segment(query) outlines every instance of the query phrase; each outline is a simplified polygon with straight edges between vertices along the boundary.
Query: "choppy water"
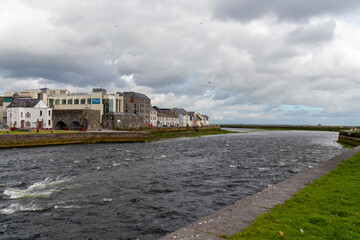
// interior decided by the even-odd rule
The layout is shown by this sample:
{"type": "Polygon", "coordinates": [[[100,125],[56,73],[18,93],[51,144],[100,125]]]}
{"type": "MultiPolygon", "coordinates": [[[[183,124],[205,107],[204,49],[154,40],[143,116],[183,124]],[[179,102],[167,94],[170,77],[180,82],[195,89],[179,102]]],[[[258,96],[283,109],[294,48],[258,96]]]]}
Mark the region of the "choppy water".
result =
{"type": "Polygon", "coordinates": [[[329,132],[285,131],[259,131],[255,132],[179,139],[147,143],[78,145],[0,150],[0,239],[156,239],[169,233],[215,211],[227,206],[244,197],[258,192],[291,176],[314,166],[344,151],[336,142],[338,134],[329,132]]]}

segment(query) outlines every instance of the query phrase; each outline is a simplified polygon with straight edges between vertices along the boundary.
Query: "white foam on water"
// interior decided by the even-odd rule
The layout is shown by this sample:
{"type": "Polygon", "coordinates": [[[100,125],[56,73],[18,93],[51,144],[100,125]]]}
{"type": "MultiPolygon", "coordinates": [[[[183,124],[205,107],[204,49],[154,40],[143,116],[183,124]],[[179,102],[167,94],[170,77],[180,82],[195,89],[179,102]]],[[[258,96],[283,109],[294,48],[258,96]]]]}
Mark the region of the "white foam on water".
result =
{"type": "Polygon", "coordinates": [[[65,179],[58,178],[54,180],[53,180],[46,178],[46,179],[40,182],[35,183],[27,188],[28,189],[23,189],[9,188],[4,190],[3,194],[7,196],[11,199],[27,198],[40,197],[46,197],[50,195],[55,192],[62,190],[63,189],[56,187],[59,185],[65,182],[67,182],[71,179],[63,178],[65,179]]]}
{"type": "Polygon", "coordinates": [[[10,215],[17,212],[22,212],[26,211],[31,212],[38,211],[42,211],[49,208],[50,207],[45,206],[41,207],[41,206],[35,204],[31,205],[21,205],[17,203],[14,203],[3,209],[0,209],[0,214],[9,215],[10,215]]]}

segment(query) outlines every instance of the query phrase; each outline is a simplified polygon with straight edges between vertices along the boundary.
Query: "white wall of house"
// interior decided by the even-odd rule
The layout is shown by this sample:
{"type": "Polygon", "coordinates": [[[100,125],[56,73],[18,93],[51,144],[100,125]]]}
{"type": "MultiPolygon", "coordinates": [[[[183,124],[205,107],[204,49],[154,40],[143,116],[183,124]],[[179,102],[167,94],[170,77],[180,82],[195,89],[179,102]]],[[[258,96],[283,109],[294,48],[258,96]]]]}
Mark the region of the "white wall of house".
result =
{"type": "Polygon", "coordinates": [[[155,127],[156,127],[158,123],[158,119],[157,112],[156,110],[152,108],[150,112],[150,123],[155,127]]]}
{"type": "Polygon", "coordinates": [[[7,124],[9,127],[24,128],[39,128],[39,122],[41,122],[41,128],[52,129],[52,109],[47,107],[44,101],[40,101],[37,105],[33,107],[15,107],[7,108],[7,124]]]}

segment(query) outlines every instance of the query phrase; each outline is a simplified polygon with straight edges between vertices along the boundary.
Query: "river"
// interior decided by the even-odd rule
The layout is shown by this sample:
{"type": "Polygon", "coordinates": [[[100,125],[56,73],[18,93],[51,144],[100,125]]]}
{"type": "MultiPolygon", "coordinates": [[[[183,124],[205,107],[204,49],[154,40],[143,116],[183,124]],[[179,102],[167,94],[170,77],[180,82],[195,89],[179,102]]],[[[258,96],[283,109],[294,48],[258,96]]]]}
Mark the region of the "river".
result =
{"type": "Polygon", "coordinates": [[[146,143],[72,145],[0,150],[0,239],[157,239],[219,209],[223,208],[242,198],[255,193],[331,158],[346,150],[336,143],[338,133],[331,132],[243,130],[243,133],[175,139],[146,143]]]}

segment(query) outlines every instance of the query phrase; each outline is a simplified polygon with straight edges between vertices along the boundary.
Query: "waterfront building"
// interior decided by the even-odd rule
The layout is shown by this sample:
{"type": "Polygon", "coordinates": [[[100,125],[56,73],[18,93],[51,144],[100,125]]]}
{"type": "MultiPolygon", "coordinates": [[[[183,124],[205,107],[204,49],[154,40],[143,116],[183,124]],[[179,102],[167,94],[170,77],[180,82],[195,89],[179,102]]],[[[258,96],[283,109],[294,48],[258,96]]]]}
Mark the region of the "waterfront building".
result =
{"type": "Polygon", "coordinates": [[[178,117],[179,117],[179,120],[178,125],[181,126],[185,127],[186,126],[190,126],[189,121],[190,123],[190,117],[187,112],[187,111],[182,108],[173,108],[173,109],[178,117]]]}
{"type": "Polygon", "coordinates": [[[124,105],[124,112],[127,113],[131,113],[142,116],[143,118],[143,126],[149,126],[150,122],[151,101],[151,99],[144,94],[139,93],[135,92],[125,92],[123,93],[124,105]]]}
{"type": "Polygon", "coordinates": [[[151,126],[156,127],[158,126],[158,120],[157,111],[153,106],[150,111],[150,122],[151,126]]]}
{"type": "Polygon", "coordinates": [[[157,120],[158,118],[157,125],[159,127],[169,127],[178,126],[179,120],[179,118],[177,114],[173,109],[163,108],[159,108],[155,106],[153,108],[157,110],[157,120]]]}
{"type": "Polygon", "coordinates": [[[102,120],[101,117],[104,114],[114,112],[123,112],[123,98],[122,94],[118,93],[114,94],[107,94],[106,89],[100,88],[94,88],[91,93],[73,93],[66,89],[47,89],[47,102],[49,106],[55,110],[96,110],[100,112],[100,121],[102,120]]]}
{"type": "Polygon", "coordinates": [[[7,111],[7,122],[9,127],[21,128],[25,128],[29,129],[33,128],[48,129],[52,129],[52,109],[48,107],[44,101],[39,99],[18,99],[13,101],[6,107],[7,111]]]}

